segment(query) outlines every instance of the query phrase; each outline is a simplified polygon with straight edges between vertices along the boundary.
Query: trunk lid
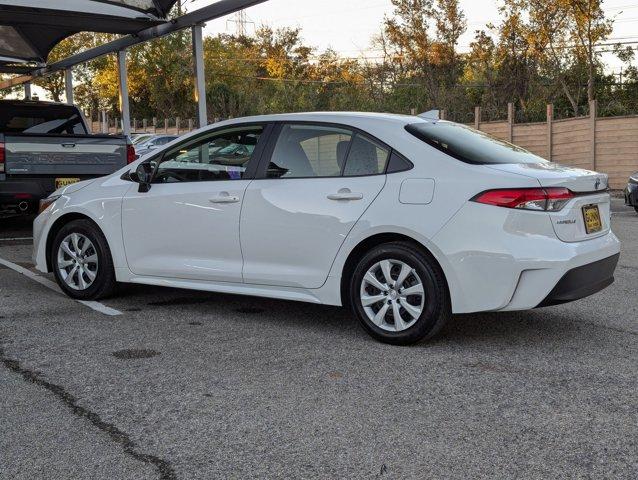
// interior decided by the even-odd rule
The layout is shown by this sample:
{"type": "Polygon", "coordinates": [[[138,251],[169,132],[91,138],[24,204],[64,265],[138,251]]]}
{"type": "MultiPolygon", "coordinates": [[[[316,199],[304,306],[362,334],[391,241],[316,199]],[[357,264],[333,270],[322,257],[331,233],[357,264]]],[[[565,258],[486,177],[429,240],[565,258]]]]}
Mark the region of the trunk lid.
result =
{"type": "Polygon", "coordinates": [[[485,166],[497,170],[520,175],[535,178],[542,187],[550,187],[567,188],[576,195],[562,210],[554,212],[548,212],[555,232],[558,238],[565,242],[575,242],[584,241],[606,235],[610,230],[610,197],[607,192],[608,186],[608,175],[588,170],[551,163],[538,163],[528,164],[521,163],[517,164],[493,164],[485,166]],[[595,228],[597,215],[600,221],[600,229],[595,228]]]}
{"type": "Polygon", "coordinates": [[[546,187],[560,187],[567,188],[575,193],[605,191],[608,187],[608,175],[592,171],[548,162],[549,163],[537,163],[527,164],[523,163],[513,164],[492,164],[487,166],[494,169],[526,176],[534,178],[538,180],[541,186],[546,187]]]}

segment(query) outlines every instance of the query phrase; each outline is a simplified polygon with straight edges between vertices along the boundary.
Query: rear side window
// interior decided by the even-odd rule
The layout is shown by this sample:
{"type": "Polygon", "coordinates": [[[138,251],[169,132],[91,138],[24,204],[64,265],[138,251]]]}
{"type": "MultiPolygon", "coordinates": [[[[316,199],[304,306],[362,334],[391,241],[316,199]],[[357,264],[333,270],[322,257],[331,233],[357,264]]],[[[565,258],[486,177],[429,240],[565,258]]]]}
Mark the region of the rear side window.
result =
{"type": "Polygon", "coordinates": [[[359,176],[381,174],[385,172],[389,155],[389,151],[384,147],[364,136],[357,134],[353,140],[347,158],[344,171],[344,176],[359,176]]]}
{"type": "Polygon", "coordinates": [[[463,162],[473,164],[499,164],[546,163],[546,160],[526,150],[504,141],[495,138],[466,126],[448,122],[434,122],[428,123],[424,122],[409,125],[405,127],[408,132],[429,145],[463,162]]]}
{"type": "Polygon", "coordinates": [[[297,178],[320,177],[337,177],[341,175],[342,165],[345,160],[352,136],[352,132],[348,130],[329,126],[309,125],[284,125],[275,147],[267,173],[267,178],[297,178]]]}
{"type": "Polygon", "coordinates": [[[12,105],[4,105],[0,107],[0,133],[10,134],[15,133],[48,134],[86,134],[84,123],[78,110],[72,107],[68,107],[53,105],[43,105],[45,106],[31,105],[18,106],[12,105]]]}

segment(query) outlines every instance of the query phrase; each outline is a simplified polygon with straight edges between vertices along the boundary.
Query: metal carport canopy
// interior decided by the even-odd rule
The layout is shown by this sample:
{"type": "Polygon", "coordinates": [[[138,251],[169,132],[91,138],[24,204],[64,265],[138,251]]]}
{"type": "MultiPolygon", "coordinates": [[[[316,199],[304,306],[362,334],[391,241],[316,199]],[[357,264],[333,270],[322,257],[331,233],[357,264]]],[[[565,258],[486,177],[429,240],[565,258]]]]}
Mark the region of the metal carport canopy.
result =
{"type": "MultiPolygon", "coordinates": [[[[189,27],[193,29],[193,53],[195,65],[195,77],[196,97],[200,127],[206,124],[206,106],[204,86],[202,35],[202,23],[212,20],[267,1],[268,0],[221,0],[212,4],[166,22],[161,23],[125,36],[114,41],[82,52],[52,64],[34,67],[26,74],[0,82],[0,90],[25,83],[25,90],[30,91],[30,81],[39,76],[44,76],[57,71],[66,70],[67,102],[72,103],[72,90],[70,68],[110,53],[118,53],[120,104],[122,112],[123,128],[126,134],[130,130],[125,55],[128,47],[170,34],[189,27]]],[[[75,2],[111,4],[116,3],[135,4],[138,9],[153,2],[156,9],[165,8],[174,4],[177,0],[114,0],[109,2],[100,0],[65,0],[75,2]]],[[[16,68],[12,73],[25,73],[25,65],[7,65],[12,62],[2,61],[2,53],[0,49],[0,67],[4,64],[6,69],[16,68]]],[[[33,3],[26,0],[15,0],[12,4],[16,2],[33,3]]],[[[0,0],[0,6],[10,2],[0,0]]],[[[82,31],[95,31],[84,27],[82,31]]],[[[51,0],[46,0],[47,3],[58,3],[51,0]]],[[[0,37],[0,48],[2,47],[2,41],[0,37]]],[[[4,22],[3,17],[0,26],[4,22]]]]}
{"type": "Polygon", "coordinates": [[[155,5],[154,0],[123,0],[106,2],[102,0],[0,0],[0,56],[8,58],[0,62],[5,65],[18,61],[45,63],[50,52],[60,41],[69,36],[82,31],[88,31],[118,34],[133,34],[150,27],[165,23],[163,9],[171,7],[177,0],[163,0],[160,6],[155,5]],[[131,8],[130,3],[136,8],[131,8]]]}

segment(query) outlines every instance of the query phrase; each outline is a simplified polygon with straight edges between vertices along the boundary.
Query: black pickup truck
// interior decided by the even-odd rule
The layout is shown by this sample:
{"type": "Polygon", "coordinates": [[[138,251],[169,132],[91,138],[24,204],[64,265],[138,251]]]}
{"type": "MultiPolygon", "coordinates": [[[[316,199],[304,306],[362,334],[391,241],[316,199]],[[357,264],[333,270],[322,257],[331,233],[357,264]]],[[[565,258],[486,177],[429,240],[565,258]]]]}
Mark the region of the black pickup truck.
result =
{"type": "Polygon", "coordinates": [[[31,213],[36,211],[40,200],[58,188],[76,182],[109,174],[135,160],[136,156],[131,142],[126,136],[90,134],[83,116],[76,106],[48,102],[36,101],[1,100],[0,105],[0,214],[15,213],[31,213]]]}

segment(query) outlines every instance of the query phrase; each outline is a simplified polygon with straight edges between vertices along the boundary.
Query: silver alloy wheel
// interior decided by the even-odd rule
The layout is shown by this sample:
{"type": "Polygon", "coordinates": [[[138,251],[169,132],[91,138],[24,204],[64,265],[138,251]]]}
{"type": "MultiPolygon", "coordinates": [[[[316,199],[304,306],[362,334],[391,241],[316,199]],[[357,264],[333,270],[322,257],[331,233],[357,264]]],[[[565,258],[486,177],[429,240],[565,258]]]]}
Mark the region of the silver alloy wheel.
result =
{"type": "Polygon", "coordinates": [[[425,295],[423,283],[413,267],[402,261],[391,259],[387,259],[374,264],[367,272],[363,278],[360,289],[360,301],[369,319],[380,328],[387,331],[398,332],[406,330],[414,325],[423,312],[425,301],[425,295]]]}
{"type": "Polygon", "coordinates": [[[62,240],[58,249],[57,258],[57,266],[60,277],[69,287],[75,290],[81,291],[85,290],[91,286],[96,278],[98,270],[98,257],[97,252],[92,242],[85,235],[78,233],[71,233],[62,240]]]}

